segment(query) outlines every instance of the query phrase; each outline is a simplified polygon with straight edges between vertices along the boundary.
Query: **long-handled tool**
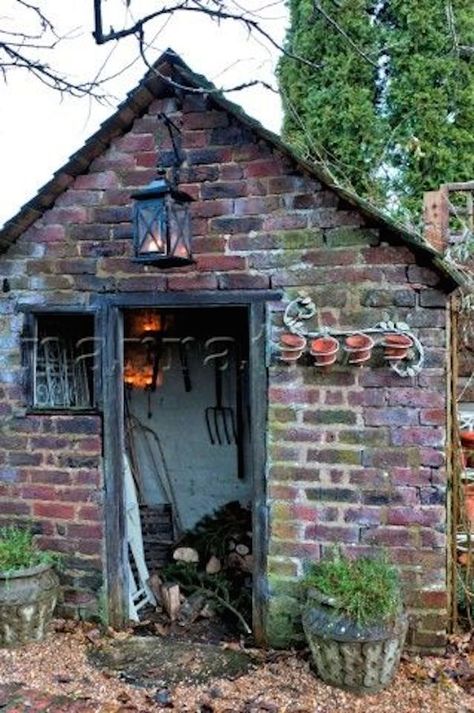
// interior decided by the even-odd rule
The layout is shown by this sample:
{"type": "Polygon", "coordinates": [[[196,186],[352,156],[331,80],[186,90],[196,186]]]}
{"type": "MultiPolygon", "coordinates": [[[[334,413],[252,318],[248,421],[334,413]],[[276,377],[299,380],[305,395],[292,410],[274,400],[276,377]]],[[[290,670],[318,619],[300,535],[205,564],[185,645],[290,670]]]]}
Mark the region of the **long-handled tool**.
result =
{"type": "Polygon", "coordinates": [[[232,407],[223,406],[222,401],[222,370],[217,359],[215,361],[215,381],[216,405],[205,408],[205,415],[207,428],[211,444],[214,445],[221,445],[225,444],[230,445],[237,442],[237,435],[234,411],[232,407]]]}

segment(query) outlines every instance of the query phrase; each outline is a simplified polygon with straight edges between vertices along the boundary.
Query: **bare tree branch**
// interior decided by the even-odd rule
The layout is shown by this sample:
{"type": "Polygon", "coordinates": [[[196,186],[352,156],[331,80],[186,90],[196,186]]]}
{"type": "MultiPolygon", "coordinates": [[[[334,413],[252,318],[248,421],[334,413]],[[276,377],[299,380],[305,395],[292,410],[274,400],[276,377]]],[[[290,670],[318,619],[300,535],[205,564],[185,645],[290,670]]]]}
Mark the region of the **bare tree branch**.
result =
{"type": "Polygon", "coordinates": [[[224,92],[242,91],[241,90],[256,86],[261,86],[273,92],[278,94],[278,91],[268,83],[261,80],[253,80],[229,87],[223,88],[212,88],[189,86],[174,80],[170,77],[160,72],[158,68],[149,62],[146,56],[146,43],[144,37],[143,27],[137,34],[141,56],[143,61],[149,70],[169,85],[186,92],[197,94],[221,94],[224,92]]]}
{"type": "Polygon", "coordinates": [[[30,58],[23,54],[10,44],[0,42],[0,52],[3,52],[7,56],[8,60],[0,60],[0,66],[5,82],[7,69],[26,69],[35,77],[45,85],[62,93],[66,93],[76,97],[91,95],[98,99],[104,99],[105,95],[97,90],[101,84],[97,82],[74,83],[63,75],[50,68],[49,65],[38,60],[30,58]]]}
{"type": "Polygon", "coordinates": [[[179,12],[199,13],[217,21],[230,20],[243,24],[249,32],[253,32],[262,37],[278,50],[288,57],[314,69],[319,69],[320,65],[314,63],[299,55],[292,53],[279,43],[263,28],[259,22],[243,14],[232,13],[224,9],[223,3],[218,3],[214,9],[197,0],[188,0],[162,8],[141,18],[132,26],[116,31],[112,29],[105,35],[103,31],[102,14],[102,0],[94,0],[95,29],[93,35],[98,45],[111,41],[121,39],[128,36],[139,36],[146,24],[157,18],[179,12]]]}
{"type": "Polygon", "coordinates": [[[39,7],[30,3],[26,2],[26,0],[15,0],[18,4],[33,12],[37,17],[44,31],[48,30],[55,34],[55,29],[52,23],[44,14],[39,7]]]}

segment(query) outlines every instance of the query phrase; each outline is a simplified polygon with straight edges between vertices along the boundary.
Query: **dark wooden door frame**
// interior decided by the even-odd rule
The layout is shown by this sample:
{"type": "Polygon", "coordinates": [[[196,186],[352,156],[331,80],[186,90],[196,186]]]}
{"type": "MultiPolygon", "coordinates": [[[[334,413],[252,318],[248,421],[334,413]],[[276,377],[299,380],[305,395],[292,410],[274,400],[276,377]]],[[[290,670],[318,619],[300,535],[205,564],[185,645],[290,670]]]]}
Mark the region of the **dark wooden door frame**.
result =
{"type": "Polygon", "coordinates": [[[263,646],[266,642],[267,579],[268,512],[266,493],[266,466],[267,372],[265,361],[266,327],[265,301],[281,299],[281,294],[274,291],[212,293],[160,294],[138,293],[100,298],[100,336],[103,344],[102,373],[103,403],[105,550],[108,621],[114,628],[126,624],[128,611],[128,584],[123,482],[123,466],[122,457],[124,440],[123,395],[123,310],[142,307],[195,308],[234,306],[248,308],[250,388],[249,400],[250,410],[250,450],[253,490],[253,542],[254,564],[253,607],[253,630],[257,643],[263,646]]]}

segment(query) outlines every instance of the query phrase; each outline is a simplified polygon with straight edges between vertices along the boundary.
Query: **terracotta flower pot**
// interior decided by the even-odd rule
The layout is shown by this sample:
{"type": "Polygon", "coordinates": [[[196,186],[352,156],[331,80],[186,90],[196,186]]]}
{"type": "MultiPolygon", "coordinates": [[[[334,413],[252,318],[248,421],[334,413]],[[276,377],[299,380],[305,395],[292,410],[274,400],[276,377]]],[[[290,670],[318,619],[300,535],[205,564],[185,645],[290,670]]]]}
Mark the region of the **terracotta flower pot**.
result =
{"type": "Polygon", "coordinates": [[[345,338],[345,350],[349,355],[349,364],[361,364],[369,360],[371,356],[372,349],[374,345],[374,340],[368,335],[360,333],[355,333],[345,338]]]}
{"type": "Polygon", "coordinates": [[[473,429],[468,431],[461,431],[460,436],[461,444],[463,448],[463,460],[464,466],[470,468],[474,468],[474,433],[473,429]]]}
{"type": "Polygon", "coordinates": [[[463,487],[464,491],[464,503],[466,518],[470,524],[470,530],[472,531],[474,527],[474,483],[470,482],[466,482],[463,487]]]}
{"type": "Polygon", "coordinates": [[[413,346],[413,341],[411,337],[405,334],[386,334],[383,340],[383,344],[385,349],[385,358],[389,360],[399,360],[404,359],[407,355],[409,348],[413,346]]]}
{"type": "Polygon", "coordinates": [[[288,362],[296,362],[301,356],[306,346],[306,338],[292,333],[283,333],[280,337],[281,360],[288,362]]]}
{"type": "Polygon", "coordinates": [[[460,565],[465,566],[472,563],[474,551],[473,549],[474,543],[468,533],[458,533],[456,537],[456,545],[457,561],[460,565]]]}
{"type": "Polygon", "coordinates": [[[310,343],[310,354],[315,357],[315,366],[330,366],[336,361],[339,345],[338,340],[330,336],[314,338],[310,343]]]}

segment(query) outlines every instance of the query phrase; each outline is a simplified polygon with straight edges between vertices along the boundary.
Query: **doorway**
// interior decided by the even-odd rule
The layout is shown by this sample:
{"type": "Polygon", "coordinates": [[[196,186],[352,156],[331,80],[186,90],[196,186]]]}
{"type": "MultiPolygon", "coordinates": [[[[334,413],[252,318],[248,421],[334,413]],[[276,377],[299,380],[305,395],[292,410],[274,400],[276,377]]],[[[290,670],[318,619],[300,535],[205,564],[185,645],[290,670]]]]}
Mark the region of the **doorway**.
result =
{"type": "MultiPolygon", "coordinates": [[[[121,395],[115,393],[104,369],[105,420],[105,482],[114,485],[106,490],[106,532],[109,611],[112,619],[126,621],[129,607],[128,594],[129,580],[127,536],[124,494],[116,482],[119,471],[123,483],[123,465],[116,451],[121,440],[130,465],[142,516],[142,528],[147,566],[152,573],[162,566],[176,563],[176,551],[179,547],[199,550],[199,569],[225,571],[229,568],[227,555],[222,548],[224,542],[235,568],[237,559],[243,567],[241,579],[250,590],[251,611],[250,620],[256,640],[264,643],[263,621],[265,584],[266,528],[264,433],[266,385],[264,359],[263,304],[194,306],[167,306],[111,308],[103,324],[106,330],[113,326],[123,347],[114,355],[121,367],[115,372],[115,384],[121,388],[121,395]],[[218,540],[221,547],[216,555],[211,548],[203,552],[202,543],[192,547],[192,537],[214,519],[240,522],[245,541],[232,541],[230,530],[218,540]],[[118,567],[113,565],[114,552],[121,561],[118,567]],[[115,537],[120,532],[120,545],[115,537]]],[[[108,350],[108,361],[114,358],[113,348],[108,350]]]]}

